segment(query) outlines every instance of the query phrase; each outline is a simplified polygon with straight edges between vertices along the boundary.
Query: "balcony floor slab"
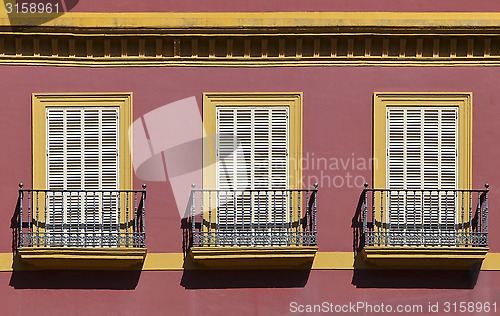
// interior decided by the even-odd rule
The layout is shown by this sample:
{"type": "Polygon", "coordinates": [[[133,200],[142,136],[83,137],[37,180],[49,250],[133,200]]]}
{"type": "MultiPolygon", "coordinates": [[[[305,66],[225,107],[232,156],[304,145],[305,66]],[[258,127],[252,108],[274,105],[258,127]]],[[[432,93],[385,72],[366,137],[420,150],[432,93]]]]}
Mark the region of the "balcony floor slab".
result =
{"type": "Polygon", "coordinates": [[[22,265],[26,265],[37,268],[46,269],[94,269],[98,270],[119,269],[129,269],[140,268],[144,261],[147,252],[146,248],[123,247],[119,248],[104,248],[76,247],[24,247],[18,249],[17,253],[20,259],[22,265]]]}
{"type": "Polygon", "coordinates": [[[414,247],[396,246],[392,247],[376,246],[365,246],[361,251],[362,257],[367,263],[382,267],[415,269],[426,268],[450,268],[461,269],[468,268],[483,261],[488,251],[488,247],[414,247]]]}

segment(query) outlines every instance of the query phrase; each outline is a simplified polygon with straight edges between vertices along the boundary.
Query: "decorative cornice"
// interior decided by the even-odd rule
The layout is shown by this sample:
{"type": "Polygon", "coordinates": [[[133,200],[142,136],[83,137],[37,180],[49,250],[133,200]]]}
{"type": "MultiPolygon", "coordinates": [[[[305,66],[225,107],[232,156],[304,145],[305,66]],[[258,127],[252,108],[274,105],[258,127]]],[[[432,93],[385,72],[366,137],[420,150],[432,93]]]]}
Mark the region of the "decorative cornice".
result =
{"type": "Polygon", "coordinates": [[[500,14],[494,13],[279,13],[135,13],[110,14],[90,13],[67,13],[57,18],[46,21],[41,18],[0,17],[0,64],[65,65],[78,66],[244,66],[387,65],[422,65],[427,66],[480,65],[500,65],[500,14]]]}

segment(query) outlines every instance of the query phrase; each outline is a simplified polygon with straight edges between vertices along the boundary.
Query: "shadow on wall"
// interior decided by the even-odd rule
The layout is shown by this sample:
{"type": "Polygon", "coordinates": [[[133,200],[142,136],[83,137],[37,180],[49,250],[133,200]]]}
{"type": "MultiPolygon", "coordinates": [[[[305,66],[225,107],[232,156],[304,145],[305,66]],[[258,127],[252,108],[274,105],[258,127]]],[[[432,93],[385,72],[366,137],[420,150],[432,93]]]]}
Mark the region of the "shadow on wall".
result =
{"type": "Polygon", "coordinates": [[[281,270],[197,270],[185,269],[180,284],[187,289],[216,289],[239,288],[293,288],[304,287],[307,283],[311,269],[289,270],[291,269],[281,270]]]}
{"type": "MultiPolygon", "coordinates": [[[[361,215],[363,204],[364,198],[364,194],[362,193],[359,198],[358,203],[356,207],[355,213],[352,219],[351,227],[353,230],[353,251],[356,255],[360,249],[364,246],[363,242],[364,238],[363,232],[362,213],[361,215]]],[[[367,223],[368,226],[372,225],[372,223],[367,223]]]]}
{"type": "Polygon", "coordinates": [[[26,271],[15,271],[12,274],[9,285],[16,289],[99,289],[122,290],[131,290],[135,289],[138,283],[141,271],[103,271],[83,270],[79,271],[67,270],[48,270],[26,271]]]}
{"type": "Polygon", "coordinates": [[[12,230],[12,246],[11,244],[12,249],[11,250],[14,255],[17,251],[19,240],[20,217],[20,210],[21,200],[18,196],[18,198],[15,209],[14,208],[14,213],[11,219],[11,222],[10,227],[12,230]]]}
{"type": "Polygon", "coordinates": [[[414,288],[437,289],[472,289],[475,287],[480,269],[480,264],[469,270],[401,270],[387,269],[383,270],[379,269],[354,269],[352,284],[359,288],[414,288]]]}

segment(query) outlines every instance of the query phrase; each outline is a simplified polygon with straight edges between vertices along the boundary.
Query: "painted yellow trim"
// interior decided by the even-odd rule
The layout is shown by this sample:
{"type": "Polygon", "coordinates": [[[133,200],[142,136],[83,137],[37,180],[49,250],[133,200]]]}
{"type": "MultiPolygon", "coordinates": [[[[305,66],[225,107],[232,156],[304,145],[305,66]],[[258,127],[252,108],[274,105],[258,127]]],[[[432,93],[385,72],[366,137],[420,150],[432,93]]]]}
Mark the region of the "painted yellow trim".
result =
{"type": "MultiPolygon", "coordinates": [[[[185,269],[209,269],[211,268],[196,265],[188,259],[190,256],[183,253],[147,253],[142,267],[142,271],[181,271],[185,269]]],[[[355,257],[354,253],[350,252],[317,252],[312,263],[311,270],[353,270],[355,266],[361,269],[383,269],[383,267],[375,267],[362,262],[358,262],[355,257]]],[[[36,269],[38,268],[20,263],[12,253],[0,253],[0,272],[12,272],[14,266],[16,270],[25,270],[36,269]]],[[[482,271],[500,271],[500,253],[487,253],[482,263],[481,268],[482,271]]]]}
{"type": "Polygon", "coordinates": [[[500,23],[500,13],[472,12],[434,12],[430,13],[414,12],[254,12],[250,13],[236,12],[223,13],[219,12],[209,13],[200,12],[192,13],[142,13],[133,12],[127,13],[92,13],[68,12],[61,15],[55,14],[12,14],[0,16],[0,26],[42,25],[46,27],[116,28],[159,28],[163,29],[204,28],[228,28],[243,27],[266,28],[278,27],[282,28],[291,27],[340,27],[344,26],[355,27],[432,27],[497,28],[500,23]]]}
{"type": "Polygon", "coordinates": [[[380,189],[386,189],[386,107],[391,106],[449,106],[458,107],[459,115],[459,180],[458,189],[471,189],[472,181],[472,93],[421,92],[415,93],[411,93],[399,92],[395,93],[389,92],[376,92],[374,96],[373,104],[374,108],[373,113],[373,155],[374,159],[373,174],[373,188],[380,189]]]}
{"type": "Polygon", "coordinates": [[[46,134],[45,107],[88,107],[97,106],[101,107],[110,106],[118,106],[120,111],[120,190],[128,190],[132,189],[132,161],[131,150],[128,139],[128,130],[132,122],[132,93],[34,93],[32,96],[32,130],[33,152],[33,189],[46,189],[46,134]]]}

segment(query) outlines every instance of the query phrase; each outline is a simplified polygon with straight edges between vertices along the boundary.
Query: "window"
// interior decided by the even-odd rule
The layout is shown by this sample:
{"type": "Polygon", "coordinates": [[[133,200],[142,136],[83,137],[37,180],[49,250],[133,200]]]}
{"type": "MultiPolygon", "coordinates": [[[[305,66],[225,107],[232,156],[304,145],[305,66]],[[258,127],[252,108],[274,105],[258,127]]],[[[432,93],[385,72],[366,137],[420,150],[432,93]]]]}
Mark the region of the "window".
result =
{"type": "Polygon", "coordinates": [[[108,94],[33,94],[33,190],[27,191],[30,214],[30,228],[21,246],[109,247],[130,246],[143,246],[143,228],[139,229],[136,222],[141,211],[133,202],[138,198],[142,201],[142,192],[131,191],[132,173],[129,144],[127,135],[131,119],[131,94],[108,94]]]}
{"type": "Polygon", "coordinates": [[[393,245],[457,245],[456,232],[461,220],[458,210],[459,206],[458,189],[470,189],[470,159],[471,155],[470,130],[471,120],[470,95],[444,94],[375,94],[374,144],[375,160],[381,170],[375,170],[374,179],[375,188],[386,189],[385,204],[380,207],[380,218],[385,224],[385,233],[389,234],[386,242],[393,245]]]}
{"type": "Polygon", "coordinates": [[[471,133],[472,123],[471,94],[445,93],[377,93],[374,97],[374,160],[376,164],[374,171],[374,188],[411,189],[470,189],[471,183],[471,133]]]}
{"type": "Polygon", "coordinates": [[[34,188],[59,189],[119,189],[126,190],[132,187],[132,171],[129,145],[127,136],[129,127],[131,123],[131,94],[33,94],[33,184],[34,188]]]}
{"type": "Polygon", "coordinates": [[[362,231],[361,236],[362,253],[367,260],[379,265],[412,267],[420,264],[434,267],[450,265],[467,267],[483,260],[487,250],[487,189],[471,190],[471,163],[472,95],[468,93],[375,93],[374,98],[374,125],[373,144],[374,162],[373,189],[366,188],[362,195],[363,200],[361,214],[362,231]]]}
{"type": "MultiPolygon", "coordinates": [[[[47,203],[53,207],[47,208],[46,217],[46,233],[56,237],[46,241],[50,245],[62,245],[66,243],[62,238],[68,233],[90,231],[97,234],[102,233],[119,231],[118,196],[111,191],[99,193],[91,190],[119,190],[119,107],[68,107],[46,106],[46,113],[46,187],[49,191],[47,203]],[[59,194],[59,190],[82,190],[86,193],[76,191],[59,194]]],[[[110,246],[110,240],[106,240],[102,244],[110,246]]],[[[84,243],[91,241],[86,238],[84,243]]]]}
{"type": "Polygon", "coordinates": [[[288,107],[242,106],[238,107],[217,107],[217,114],[216,152],[217,158],[217,190],[278,190],[271,196],[273,203],[277,204],[274,208],[266,207],[265,191],[254,191],[247,194],[232,193],[219,197],[219,205],[224,205],[218,213],[218,221],[221,225],[219,229],[232,231],[237,227],[240,231],[244,230],[257,231],[282,230],[284,225],[288,222],[288,200],[283,191],[289,189],[288,174],[289,165],[288,156],[289,143],[288,138],[288,107]],[[234,214],[234,210],[241,210],[242,215],[234,214]],[[232,204],[236,201],[236,207],[232,204]]]}
{"type": "Polygon", "coordinates": [[[373,189],[364,189],[361,216],[362,227],[362,252],[367,260],[386,265],[417,265],[421,263],[437,266],[450,263],[452,259],[457,266],[468,266],[482,260],[487,252],[487,190],[471,190],[471,139],[472,109],[470,93],[376,93],[374,97],[374,134],[373,138],[374,170],[373,189]]]}
{"type": "Polygon", "coordinates": [[[389,242],[399,244],[421,243],[421,233],[425,232],[428,237],[435,233],[439,235],[438,244],[456,244],[454,238],[447,238],[448,234],[454,235],[460,218],[456,215],[458,211],[457,188],[470,189],[470,122],[470,97],[445,94],[375,94],[375,112],[377,116],[384,115],[384,122],[374,122],[375,131],[379,132],[385,128],[385,137],[375,135],[376,144],[385,149],[385,157],[375,156],[379,166],[384,160],[385,174],[376,170],[374,182],[378,184],[382,182],[378,177],[384,176],[385,185],[381,187],[387,189],[385,220],[388,232],[404,232],[401,234],[393,233],[389,242]],[[380,144],[381,139],[386,141],[380,144]]]}
{"type": "Polygon", "coordinates": [[[193,223],[193,246],[190,251],[195,261],[223,266],[225,261],[240,260],[249,264],[278,264],[282,266],[311,263],[316,251],[316,188],[301,189],[302,122],[302,93],[205,93],[203,101],[203,123],[208,139],[203,146],[203,189],[193,190],[191,205],[191,219],[193,223]]]}
{"type": "Polygon", "coordinates": [[[205,93],[203,101],[203,124],[208,137],[208,142],[204,148],[204,163],[203,188],[214,188],[218,187],[226,189],[235,188],[270,188],[274,186],[281,188],[300,188],[302,176],[300,162],[302,155],[302,94],[298,93],[205,93]],[[240,164],[238,168],[233,163],[240,164]],[[272,170],[266,167],[275,167],[272,170]]]}
{"type": "Polygon", "coordinates": [[[389,224],[392,229],[398,229],[406,226],[415,229],[421,229],[422,224],[428,230],[442,229],[447,230],[454,229],[455,220],[454,197],[453,190],[458,189],[458,107],[415,106],[411,107],[402,107],[392,106],[386,108],[387,116],[387,156],[386,169],[388,189],[431,190],[442,190],[433,195],[431,191],[409,191],[402,200],[400,196],[396,194],[389,196],[390,210],[398,210],[389,214],[389,224]],[[404,213],[397,209],[397,203],[405,203],[407,206],[404,213]],[[431,211],[435,208],[440,208],[440,213],[431,211]],[[422,211],[416,206],[424,205],[422,211]],[[424,204],[423,201],[432,201],[424,204]]]}
{"type": "Polygon", "coordinates": [[[20,223],[18,252],[22,261],[46,268],[70,267],[75,268],[123,268],[142,264],[146,255],[144,220],[145,187],[141,190],[132,190],[132,168],[128,132],[132,119],[132,93],[87,93],[67,94],[32,94],[33,189],[20,188],[19,193],[20,223]]]}
{"type": "Polygon", "coordinates": [[[204,122],[207,134],[212,136],[214,156],[215,176],[210,174],[209,169],[204,171],[204,188],[220,190],[216,198],[217,208],[214,220],[220,235],[218,245],[257,245],[266,246],[289,245],[288,237],[275,233],[282,232],[286,235],[287,226],[291,226],[290,199],[294,197],[289,194],[289,189],[300,189],[301,123],[301,94],[238,94],[204,94],[204,122]],[[237,232],[237,238],[231,232],[237,232]]]}

